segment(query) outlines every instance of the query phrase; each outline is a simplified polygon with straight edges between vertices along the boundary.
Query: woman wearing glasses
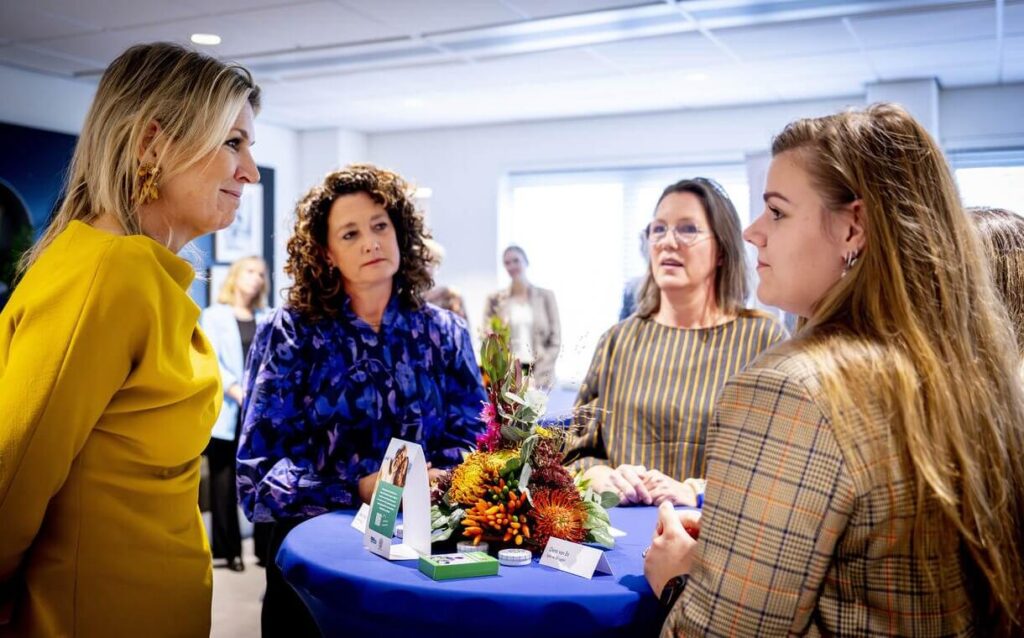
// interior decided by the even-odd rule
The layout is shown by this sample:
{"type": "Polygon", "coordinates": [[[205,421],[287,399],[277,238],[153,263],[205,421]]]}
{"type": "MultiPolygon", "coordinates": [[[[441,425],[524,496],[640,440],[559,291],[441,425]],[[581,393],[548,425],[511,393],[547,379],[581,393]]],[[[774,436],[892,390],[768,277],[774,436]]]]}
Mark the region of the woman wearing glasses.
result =
{"type": "Polygon", "coordinates": [[[584,468],[595,489],[619,493],[622,504],[695,504],[704,487],[701,478],[705,470],[704,447],[709,418],[718,392],[728,379],[769,346],[786,337],[783,328],[769,316],[743,307],[748,294],[747,269],[738,215],[724,190],[711,179],[685,179],[666,188],[657,204],[654,217],[644,233],[649,247],[649,268],[637,295],[637,312],[616,325],[601,338],[576,402],[580,431],[566,459],[584,468]]]}

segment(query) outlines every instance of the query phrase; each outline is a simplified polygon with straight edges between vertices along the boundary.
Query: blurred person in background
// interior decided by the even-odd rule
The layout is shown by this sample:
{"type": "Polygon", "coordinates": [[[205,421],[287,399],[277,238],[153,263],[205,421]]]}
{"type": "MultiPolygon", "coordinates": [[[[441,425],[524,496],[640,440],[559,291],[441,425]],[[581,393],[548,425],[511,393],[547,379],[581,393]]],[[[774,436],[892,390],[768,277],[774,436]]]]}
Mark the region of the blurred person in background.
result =
{"type": "Polygon", "coordinates": [[[996,289],[1006,307],[1010,323],[1016,336],[1018,351],[1024,363],[1024,218],[1014,212],[999,208],[973,207],[967,210],[972,216],[979,233],[996,289]]]}
{"type": "Polygon", "coordinates": [[[511,280],[509,287],[490,295],[486,302],[483,325],[488,325],[491,317],[496,316],[509,326],[511,352],[523,365],[524,371],[532,373],[534,382],[538,388],[548,390],[555,384],[555,366],[561,346],[561,327],[557,303],[553,291],[535,286],[529,282],[526,272],[529,264],[524,248],[511,244],[503,253],[503,264],[511,280]]]}
{"type": "MultiPolygon", "coordinates": [[[[217,354],[224,402],[205,453],[209,461],[212,552],[213,558],[226,560],[231,571],[244,571],[238,513],[238,502],[235,465],[240,427],[246,355],[252,342],[258,321],[265,317],[268,291],[267,265],[261,257],[251,256],[233,262],[217,295],[217,302],[204,310],[199,320],[217,354]]],[[[255,554],[262,564],[265,558],[265,548],[260,548],[260,540],[254,538],[255,554]]]]}
{"type": "MultiPolygon", "coordinates": [[[[431,303],[443,309],[449,310],[459,316],[468,323],[464,300],[455,288],[447,286],[437,285],[435,280],[435,285],[424,296],[424,301],[431,303]]],[[[444,260],[446,252],[443,246],[432,238],[426,238],[424,242],[430,257],[429,261],[431,277],[434,279],[444,260]]]]}

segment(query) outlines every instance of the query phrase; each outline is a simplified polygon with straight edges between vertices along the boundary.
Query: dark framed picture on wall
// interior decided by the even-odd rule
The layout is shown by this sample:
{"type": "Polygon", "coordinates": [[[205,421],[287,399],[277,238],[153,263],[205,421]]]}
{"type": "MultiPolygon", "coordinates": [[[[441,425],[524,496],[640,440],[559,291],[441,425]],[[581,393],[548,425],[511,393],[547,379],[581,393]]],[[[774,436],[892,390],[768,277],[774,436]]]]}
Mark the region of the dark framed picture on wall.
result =
{"type": "Polygon", "coordinates": [[[227,228],[215,233],[214,261],[229,263],[242,258],[252,256],[263,257],[264,231],[264,188],[262,184],[247,184],[243,189],[239,207],[234,222],[227,228]]]}

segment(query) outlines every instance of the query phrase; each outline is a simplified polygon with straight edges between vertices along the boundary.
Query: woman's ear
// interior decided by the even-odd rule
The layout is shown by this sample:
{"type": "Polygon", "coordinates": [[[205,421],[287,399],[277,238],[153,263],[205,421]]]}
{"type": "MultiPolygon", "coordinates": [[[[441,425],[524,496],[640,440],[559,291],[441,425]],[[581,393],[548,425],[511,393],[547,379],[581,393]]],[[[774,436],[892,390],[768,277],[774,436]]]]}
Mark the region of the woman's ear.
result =
{"type": "Polygon", "coordinates": [[[164,142],[162,134],[162,128],[156,120],[151,120],[144,130],[138,151],[138,157],[140,164],[155,164],[162,150],[164,142]]]}
{"type": "Polygon", "coordinates": [[[863,251],[866,239],[866,215],[863,200],[856,199],[846,207],[847,226],[844,238],[845,249],[844,254],[851,252],[859,254],[863,251]]]}

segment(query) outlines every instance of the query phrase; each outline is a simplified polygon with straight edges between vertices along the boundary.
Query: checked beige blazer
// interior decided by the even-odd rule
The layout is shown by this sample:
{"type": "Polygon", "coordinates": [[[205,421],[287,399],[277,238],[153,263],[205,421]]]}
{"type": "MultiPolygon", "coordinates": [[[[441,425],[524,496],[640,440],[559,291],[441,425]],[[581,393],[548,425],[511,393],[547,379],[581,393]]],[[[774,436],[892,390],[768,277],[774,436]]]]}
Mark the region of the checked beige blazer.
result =
{"type": "Polygon", "coordinates": [[[914,489],[902,469],[887,435],[890,427],[879,405],[861,406],[850,435],[839,438],[825,414],[822,391],[808,356],[793,346],[768,351],[727,383],[720,396],[709,434],[707,483],[701,533],[689,582],[666,621],[662,636],[985,636],[986,631],[976,626],[968,582],[961,566],[960,547],[942,547],[930,560],[943,592],[941,596],[931,594],[926,575],[917,567],[907,535],[913,519],[914,489]]]}

